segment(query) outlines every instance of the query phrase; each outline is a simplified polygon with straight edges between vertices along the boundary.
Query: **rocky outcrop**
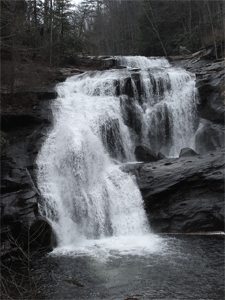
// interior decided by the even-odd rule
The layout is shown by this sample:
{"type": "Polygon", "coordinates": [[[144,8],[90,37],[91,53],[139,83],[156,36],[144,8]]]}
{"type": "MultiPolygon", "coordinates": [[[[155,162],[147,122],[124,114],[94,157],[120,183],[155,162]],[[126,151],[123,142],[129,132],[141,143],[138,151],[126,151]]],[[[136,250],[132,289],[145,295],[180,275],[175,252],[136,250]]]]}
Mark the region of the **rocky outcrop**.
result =
{"type": "Polygon", "coordinates": [[[138,135],[141,133],[142,129],[142,118],[140,110],[138,110],[137,106],[134,99],[129,97],[120,96],[120,106],[123,118],[125,125],[126,125],[134,130],[134,132],[138,135]]]}
{"type": "Polygon", "coordinates": [[[199,127],[195,135],[196,141],[196,151],[199,153],[205,153],[212,150],[223,147],[225,144],[225,130],[224,125],[218,124],[214,124],[213,122],[206,120],[202,119],[200,122],[199,127]]]}
{"type": "Polygon", "coordinates": [[[199,93],[199,99],[200,99],[198,107],[200,119],[199,127],[196,134],[196,139],[197,151],[204,151],[200,153],[217,149],[219,147],[225,147],[224,138],[225,130],[224,126],[225,114],[225,108],[224,104],[225,98],[224,92],[225,88],[225,61],[215,63],[208,63],[205,67],[201,68],[197,74],[197,82],[196,82],[199,93]]]}
{"type": "Polygon", "coordinates": [[[26,251],[28,243],[31,251],[37,255],[50,251],[55,243],[55,237],[50,224],[45,218],[40,216],[38,205],[43,200],[36,187],[35,168],[35,162],[36,156],[46,136],[48,128],[51,124],[51,110],[49,106],[50,100],[42,100],[32,109],[27,111],[25,115],[8,115],[3,118],[2,126],[9,146],[2,150],[1,162],[2,166],[1,179],[1,250],[1,259],[13,257],[20,255],[22,251],[26,251]]]}
{"type": "Polygon", "coordinates": [[[199,93],[200,99],[199,107],[200,113],[201,118],[206,119],[218,124],[224,124],[224,116],[225,118],[224,111],[225,113],[224,106],[224,97],[223,92],[225,88],[225,62],[220,62],[215,63],[211,64],[208,64],[197,73],[197,85],[199,93]]]}
{"type": "Polygon", "coordinates": [[[190,148],[184,148],[182,149],[181,150],[179,156],[180,157],[187,157],[199,155],[192,149],[190,148]]]}
{"type": "Polygon", "coordinates": [[[100,129],[102,141],[105,147],[108,151],[111,157],[123,161],[126,157],[122,139],[120,135],[120,129],[119,120],[117,119],[111,119],[113,120],[109,120],[102,125],[101,124],[100,129]]]}
{"type": "Polygon", "coordinates": [[[135,149],[135,154],[137,161],[149,162],[156,161],[159,159],[157,155],[151,150],[144,146],[138,145],[135,149]]]}
{"type": "Polygon", "coordinates": [[[196,150],[201,153],[204,153],[215,150],[219,147],[220,148],[225,147],[224,137],[225,131],[224,125],[225,117],[225,60],[221,59],[216,61],[210,60],[214,58],[214,56],[208,55],[214,48],[210,48],[210,49],[197,52],[186,58],[174,59],[176,60],[170,62],[176,66],[181,66],[185,68],[189,71],[196,74],[196,84],[199,94],[198,112],[199,118],[199,126],[196,132],[196,150]]]}
{"type": "Polygon", "coordinates": [[[127,165],[123,170],[136,175],[137,182],[143,196],[146,209],[149,217],[151,228],[156,232],[186,232],[209,231],[215,230],[224,231],[224,178],[225,150],[218,150],[218,151],[202,155],[187,157],[168,159],[164,159],[156,162],[132,165],[127,165]]]}

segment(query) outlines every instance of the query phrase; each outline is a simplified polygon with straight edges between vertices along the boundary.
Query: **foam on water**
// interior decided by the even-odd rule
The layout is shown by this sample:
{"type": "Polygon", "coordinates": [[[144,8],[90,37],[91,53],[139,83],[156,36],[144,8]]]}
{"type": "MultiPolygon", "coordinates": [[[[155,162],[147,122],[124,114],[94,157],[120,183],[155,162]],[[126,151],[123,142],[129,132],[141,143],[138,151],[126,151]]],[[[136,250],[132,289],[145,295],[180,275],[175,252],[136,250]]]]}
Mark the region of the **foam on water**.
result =
{"type": "Polygon", "coordinates": [[[96,260],[104,262],[114,257],[130,255],[142,256],[146,257],[154,253],[161,254],[165,253],[167,248],[167,244],[165,240],[161,237],[155,234],[148,234],[144,235],[128,235],[107,237],[99,239],[88,239],[80,238],[76,243],[64,246],[58,247],[52,252],[52,255],[86,256],[90,256],[96,259],[96,260]]]}

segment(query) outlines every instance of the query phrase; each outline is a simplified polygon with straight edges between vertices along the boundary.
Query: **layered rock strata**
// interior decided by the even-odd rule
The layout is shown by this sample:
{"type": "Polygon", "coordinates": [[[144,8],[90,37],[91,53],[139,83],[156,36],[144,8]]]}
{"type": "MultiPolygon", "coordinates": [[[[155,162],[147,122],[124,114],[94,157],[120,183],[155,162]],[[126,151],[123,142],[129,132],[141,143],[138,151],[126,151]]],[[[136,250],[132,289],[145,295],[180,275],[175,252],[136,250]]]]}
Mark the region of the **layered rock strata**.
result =
{"type": "Polygon", "coordinates": [[[140,163],[123,166],[123,170],[135,175],[144,200],[146,210],[148,214],[151,227],[154,232],[188,232],[211,231],[224,231],[224,178],[225,150],[222,149],[203,155],[160,160],[156,162],[146,163],[140,163]]]}

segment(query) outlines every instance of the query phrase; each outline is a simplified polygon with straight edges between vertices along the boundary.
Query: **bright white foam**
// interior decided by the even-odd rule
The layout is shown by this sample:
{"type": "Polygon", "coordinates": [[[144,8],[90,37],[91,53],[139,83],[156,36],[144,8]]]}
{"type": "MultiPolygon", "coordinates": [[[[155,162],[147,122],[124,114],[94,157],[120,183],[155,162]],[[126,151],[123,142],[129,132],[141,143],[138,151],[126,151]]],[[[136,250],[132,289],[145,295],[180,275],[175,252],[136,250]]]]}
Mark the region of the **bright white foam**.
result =
{"type": "Polygon", "coordinates": [[[127,57],[122,56],[118,56],[117,59],[119,65],[121,65],[133,68],[140,68],[142,69],[160,67],[170,67],[170,65],[167,59],[162,57],[163,58],[153,57],[134,56],[125,56],[127,57]]]}
{"type": "Polygon", "coordinates": [[[53,255],[59,255],[82,256],[87,255],[93,257],[99,261],[106,261],[112,257],[127,255],[147,256],[156,253],[162,253],[166,250],[167,244],[163,238],[155,234],[148,234],[144,235],[139,235],[115,236],[98,239],[94,239],[89,240],[85,239],[81,239],[75,243],[70,245],[56,248],[52,254],[53,255]]]}

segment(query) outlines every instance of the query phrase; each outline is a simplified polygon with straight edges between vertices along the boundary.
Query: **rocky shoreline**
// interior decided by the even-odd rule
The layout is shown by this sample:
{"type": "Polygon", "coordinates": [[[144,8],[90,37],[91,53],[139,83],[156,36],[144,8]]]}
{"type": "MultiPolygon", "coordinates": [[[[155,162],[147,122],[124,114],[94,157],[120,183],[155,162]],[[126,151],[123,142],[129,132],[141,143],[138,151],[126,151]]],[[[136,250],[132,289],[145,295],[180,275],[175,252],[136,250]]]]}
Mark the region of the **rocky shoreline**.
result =
{"type": "MultiPolygon", "coordinates": [[[[202,124],[201,130],[197,134],[198,147],[197,152],[206,153],[195,157],[187,157],[176,159],[169,159],[165,158],[155,162],[124,166],[124,170],[135,175],[144,199],[151,226],[154,232],[173,233],[173,232],[224,231],[224,150],[220,149],[224,147],[224,90],[222,85],[225,77],[224,60],[216,63],[203,60],[195,58],[173,60],[172,64],[182,66],[196,74],[200,98],[199,105],[199,113],[202,124]]],[[[2,162],[1,190],[2,194],[1,207],[1,255],[2,259],[18,256],[19,251],[17,243],[24,249],[28,243],[30,234],[35,237],[31,247],[34,252],[41,254],[51,251],[56,242],[50,223],[38,212],[38,203],[43,200],[37,188],[36,179],[36,167],[35,162],[37,154],[52,124],[51,103],[57,95],[52,84],[48,87],[33,91],[38,100],[32,108],[22,115],[7,115],[2,118],[2,130],[6,133],[9,144],[2,152],[1,158],[2,162]]],[[[108,69],[113,64],[110,59],[104,58],[104,68],[108,69]]],[[[64,80],[67,75],[62,73],[58,75],[64,80]]],[[[131,93],[128,79],[128,89],[127,93],[131,93]]]]}

